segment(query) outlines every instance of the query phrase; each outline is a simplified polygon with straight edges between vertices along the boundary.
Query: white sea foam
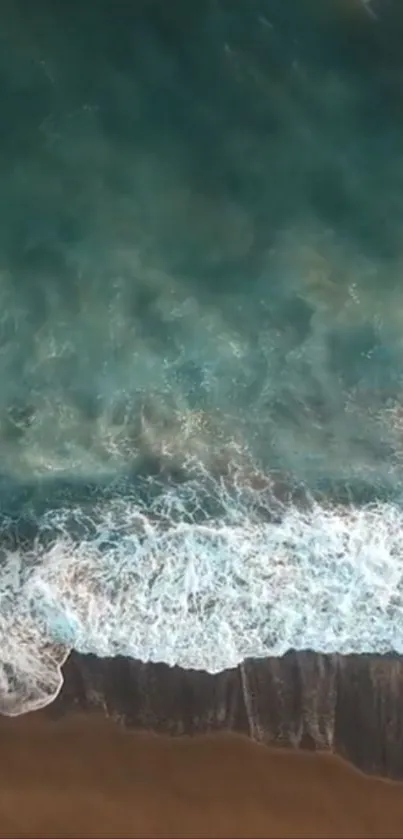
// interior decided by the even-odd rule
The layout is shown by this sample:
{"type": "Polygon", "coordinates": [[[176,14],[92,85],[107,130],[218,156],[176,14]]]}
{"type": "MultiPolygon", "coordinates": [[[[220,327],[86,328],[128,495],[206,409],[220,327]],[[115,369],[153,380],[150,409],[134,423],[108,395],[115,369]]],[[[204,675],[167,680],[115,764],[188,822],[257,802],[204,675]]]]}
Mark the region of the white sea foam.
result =
{"type": "Polygon", "coordinates": [[[131,497],[93,504],[90,518],[87,510],[66,508],[43,516],[41,533],[56,534],[50,545],[39,537],[31,551],[8,556],[1,578],[0,611],[1,652],[0,687],[0,713],[16,715],[50,703],[62,685],[61,666],[71,648],[110,657],[119,653],[146,661],[160,661],[213,672],[234,666],[246,657],[279,656],[290,648],[343,653],[403,651],[403,512],[390,502],[358,508],[328,508],[315,502],[302,508],[287,505],[276,518],[265,515],[261,495],[257,504],[222,491],[224,514],[204,521],[193,498],[193,516],[189,514],[189,487],[163,493],[146,509],[131,497]],[[82,541],[75,539],[71,522],[80,523],[82,541]]]}

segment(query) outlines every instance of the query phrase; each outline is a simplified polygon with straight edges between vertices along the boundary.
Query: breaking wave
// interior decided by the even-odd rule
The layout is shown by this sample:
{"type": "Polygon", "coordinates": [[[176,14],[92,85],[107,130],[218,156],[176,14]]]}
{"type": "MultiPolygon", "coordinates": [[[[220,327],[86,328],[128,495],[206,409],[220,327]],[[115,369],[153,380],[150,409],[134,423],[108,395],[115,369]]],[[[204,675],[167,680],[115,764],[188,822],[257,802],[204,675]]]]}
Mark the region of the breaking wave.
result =
{"type": "MultiPolygon", "coordinates": [[[[192,480],[182,485],[161,487],[146,499],[135,493],[91,500],[85,505],[66,504],[40,516],[31,543],[3,554],[0,599],[0,632],[2,639],[0,675],[0,713],[12,716],[45,706],[55,698],[62,685],[61,668],[71,649],[103,656],[127,655],[145,661],[159,661],[214,672],[236,665],[246,657],[280,656],[289,648],[345,653],[403,651],[403,511],[391,502],[333,507],[313,499],[285,502],[277,498],[272,484],[257,488],[231,488],[223,481],[212,481],[205,487],[192,480]]],[[[3,521],[4,533],[11,522],[3,521]]]]}

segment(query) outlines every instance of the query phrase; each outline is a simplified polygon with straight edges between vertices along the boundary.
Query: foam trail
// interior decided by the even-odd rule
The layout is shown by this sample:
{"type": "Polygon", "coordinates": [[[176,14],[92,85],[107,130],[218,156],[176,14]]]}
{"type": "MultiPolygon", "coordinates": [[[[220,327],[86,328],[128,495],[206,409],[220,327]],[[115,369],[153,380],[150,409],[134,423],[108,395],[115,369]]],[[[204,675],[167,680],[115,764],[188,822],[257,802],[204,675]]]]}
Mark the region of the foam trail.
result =
{"type": "Polygon", "coordinates": [[[38,710],[50,704],[57,696],[63,684],[61,668],[69,655],[70,649],[64,644],[52,642],[44,625],[34,616],[30,615],[24,585],[23,557],[11,552],[1,573],[2,587],[0,593],[0,634],[1,642],[0,665],[0,714],[14,717],[27,712],[38,710]]]}
{"type": "Polygon", "coordinates": [[[221,515],[217,518],[203,516],[202,498],[191,484],[162,491],[148,506],[128,496],[93,503],[90,514],[81,507],[67,507],[43,515],[35,543],[24,555],[9,554],[3,571],[0,611],[2,642],[0,681],[0,712],[13,716],[49,704],[61,687],[61,666],[71,648],[108,657],[118,654],[215,672],[236,665],[245,658],[282,654],[290,648],[346,653],[403,651],[403,512],[392,503],[332,508],[313,502],[306,506],[285,505],[279,517],[262,494],[231,494],[221,485],[221,515]]]}

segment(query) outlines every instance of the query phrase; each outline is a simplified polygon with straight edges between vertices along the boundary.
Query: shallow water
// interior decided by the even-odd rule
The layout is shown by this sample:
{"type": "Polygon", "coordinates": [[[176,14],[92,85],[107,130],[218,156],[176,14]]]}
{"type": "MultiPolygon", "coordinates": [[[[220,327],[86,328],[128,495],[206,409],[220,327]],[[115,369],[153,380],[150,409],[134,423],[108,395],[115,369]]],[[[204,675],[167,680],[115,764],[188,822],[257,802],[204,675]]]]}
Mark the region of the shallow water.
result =
{"type": "Polygon", "coordinates": [[[3,566],[0,624],[8,642],[2,674],[4,703],[14,710],[52,695],[60,683],[59,666],[71,646],[106,654],[119,652],[214,670],[234,664],[246,655],[279,654],[291,645],[341,651],[399,649],[403,403],[401,241],[403,195],[401,90],[403,11],[397,2],[308,2],[269,0],[199,1],[196,11],[180,0],[85,4],[23,0],[1,5],[0,87],[3,123],[0,139],[0,435],[3,566]],[[25,664],[11,675],[14,699],[9,703],[6,668],[15,665],[25,632],[35,641],[24,645],[25,664]],[[275,485],[268,499],[266,481],[275,485]]]}

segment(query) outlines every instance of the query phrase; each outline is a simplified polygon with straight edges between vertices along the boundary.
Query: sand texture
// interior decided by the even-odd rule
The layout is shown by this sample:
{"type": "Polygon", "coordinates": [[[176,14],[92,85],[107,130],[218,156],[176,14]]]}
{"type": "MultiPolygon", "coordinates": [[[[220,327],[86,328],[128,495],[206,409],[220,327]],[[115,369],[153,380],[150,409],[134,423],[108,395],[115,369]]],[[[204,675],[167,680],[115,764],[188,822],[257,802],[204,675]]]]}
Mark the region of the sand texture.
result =
{"type": "Polygon", "coordinates": [[[170,837],[174,839],[196,837],[310,837],[383,838],[403,836],[403,785],[364,776],[341,760],[327,755],[266,748],[237,735],[172,738],[130,732],[100,716],[73,715],[52,723],[39,713],[12,720],[3,718],[0,724],[1,750],[0,773],[0,838],[7,839],[26,837],[33,839],[103,839],[115,837],[170,837]]]}

